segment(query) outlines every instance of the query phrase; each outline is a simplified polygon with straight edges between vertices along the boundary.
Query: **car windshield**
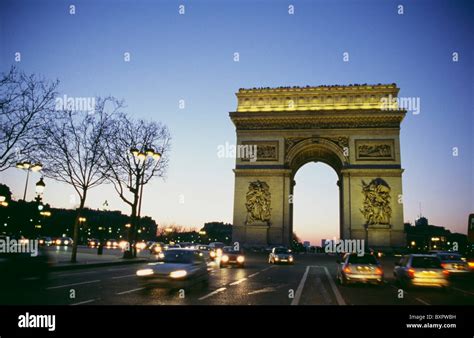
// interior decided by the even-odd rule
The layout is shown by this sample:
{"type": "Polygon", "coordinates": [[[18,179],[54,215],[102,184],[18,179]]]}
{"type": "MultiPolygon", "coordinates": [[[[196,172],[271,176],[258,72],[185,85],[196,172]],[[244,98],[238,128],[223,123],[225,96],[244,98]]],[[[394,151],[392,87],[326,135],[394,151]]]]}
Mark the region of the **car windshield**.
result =
{"type": "Polygon", "coordinates": [[[440,262],[438,258],[426,256],[427,257],[413,257],[412,261],[411,266],[415,268],[441,268],[440,262]]]}
{"type": "Polygon", "coordinates": [[[444,261],[461,261],[461,255],[457,254],[442,254],[438,256],[440,257],[439,258],[444,261]]]}
{"type": "Polygon", "coordinates": [[[194,256],[192,251],[184,250],[170,250],[166,252],[165,252],[163,260],[166,263],[177,263],[188,264],[193,262],[193,258],[194,256]]]}
{"type": "Polygon", "coordinates": [[[351,264],[372,264],[376,265],[377,264],[377,260],[376,259],[373,255],[367,254],[366,254],[363,256],[359,256],[355,254],[354,255],[350,255],[349,258],[348,263],[351,264]]]}
{"type": "Polygon", "coordinates": [[[290,250],[289,250],[285,248],[276,248],[275,251],[276,254],[286,254],[290,253],[290,250]]]}

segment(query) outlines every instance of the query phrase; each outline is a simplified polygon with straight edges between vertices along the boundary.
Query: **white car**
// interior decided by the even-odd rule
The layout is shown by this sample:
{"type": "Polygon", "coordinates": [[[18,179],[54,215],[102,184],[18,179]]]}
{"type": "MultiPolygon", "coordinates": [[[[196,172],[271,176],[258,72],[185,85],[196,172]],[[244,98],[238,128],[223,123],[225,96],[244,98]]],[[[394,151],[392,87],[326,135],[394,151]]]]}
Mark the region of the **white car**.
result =
{"type": "Polygon", "coordinates": [[[138,270],[136,274],[140,282],[146,286],[155,286],[160,288],[175,289],[185,289],[193,286],[197,284],[207,285],[209,281],[209,274],[206,262],[203,255],[199,250],[185,249],[170,249],[165,251],[162,260],[152,263],[147,264],[144,268],[138,270]]]}
{"type": "Polygon", "coordinates": [[[283,263],[288,264],[294,264],[294,258],[291,250],[284,247],[277,247],[273,248],[269,255],[268,262],[271,264],[279,264],[283,263]]]}

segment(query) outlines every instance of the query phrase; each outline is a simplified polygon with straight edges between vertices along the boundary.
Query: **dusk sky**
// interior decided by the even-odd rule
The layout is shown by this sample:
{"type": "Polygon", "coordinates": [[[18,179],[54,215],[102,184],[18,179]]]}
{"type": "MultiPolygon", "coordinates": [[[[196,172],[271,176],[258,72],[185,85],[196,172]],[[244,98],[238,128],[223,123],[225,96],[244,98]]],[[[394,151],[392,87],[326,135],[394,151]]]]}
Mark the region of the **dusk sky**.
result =
{"type": "MultiPolygon", "coordinates": [[[[237,105],[235,94],[239,88],[367,83],[396,83],[400,89],[399,96],[420,98],[421,110],[417,116],[409,112],[401,126],[401,159],[404,170],[403,179],[405,221],[414,222],[420,212],[433,224],[447,227],[453,231],[466,233],[468,214],[474,212],[474,146],[472,36],[472,1],[317,1],[80,1],[18,1],[2,0],[0,4],[0,71],[6,71],[13,65],[26,72],[60,80],[61,95],[84,97],[112,95],[126,100],[128,113],[136,117],[157,120],[167,124],[173,136],[169,170],[166,180],[156,179],[145,187],[142,214],[151,216],[160,224],[171,223],[198,228],[208,221],[232,222],[235,159],[217,157],[218,145],[235,144],[235,129],[228,115],[237,105]],[[185,15],[178,15],[179,4],[185,4],[185,15]],[[69,4],[76,5],[76,15],[69,14],[69,4]],[[21,52],[21,62],[14,62],[15,52],[21,52]],[[288,15],[289,4],[294,5],[295,15],[288,15]],[[399,4],[404,5],[404,15],[397,14],[399,4]],[[130,52],[131,62],[124,62],[125,52],[130,52]],[[349,52],[349,62],[343,62],[343,52],[349,52]],[[234,52],[240,53],[240,62],[234,62],[234,52]],[[185,109],[179,109],[178,102],[185,99],[185,109]],[[458,62],[453,62],[453,51],[459,54],[458,62]],[[458,148],[458,156],[453,156],[453,146],[458,148]]],[[[319,245],[321,238],[339,236],[337,174],[325,164],[307,164],[297,172],[295,194],[295,229],[300,238],[319,245]]],[[[97,209],[107,199],[110,208],[130,212],[110,185],[91,190],[86,205],[97,209]]],[[[71,188],[46,179],[45,201],[56,207],[72,207],[69,196],[75,193],[71,188]]],[[[26,173],[14,168],[0,174],[0,181],[10,186],[16,199],[22,197],[26,173]]],[[[30,179],[28,199],[34,198],[34,184],[41,176],[35,172],[30,179]]]]}

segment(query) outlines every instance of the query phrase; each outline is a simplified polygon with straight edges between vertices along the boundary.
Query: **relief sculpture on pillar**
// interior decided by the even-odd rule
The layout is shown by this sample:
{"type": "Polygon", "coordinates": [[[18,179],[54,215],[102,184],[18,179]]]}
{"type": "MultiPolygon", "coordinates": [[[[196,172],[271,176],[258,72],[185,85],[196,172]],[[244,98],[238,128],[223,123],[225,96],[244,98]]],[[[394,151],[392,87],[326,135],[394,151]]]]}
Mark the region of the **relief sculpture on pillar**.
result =
{"type": "Polygon", "coordinates": [[[271,210],[271,196],[268,184],[265,182],[257,180],[249,183],[249,189],[246,195],[246,202],[245,204],[247,212],[246,224],[259,224],[263,223],[270,226],[271,210]]]}
{"type": "Polygon", "coordinates": [[[390,219],[392,214],[392,210],[390,204],[391,197],[390,194],[391,189],[387,183],[381,178],[376,178],[367,184],[362,180],[362,191],[364,195],[363,205],[363,209],[359,209],[366,219],[368,226],[372,225],[381,224],[386,225],[390,224],[390,219]]]}

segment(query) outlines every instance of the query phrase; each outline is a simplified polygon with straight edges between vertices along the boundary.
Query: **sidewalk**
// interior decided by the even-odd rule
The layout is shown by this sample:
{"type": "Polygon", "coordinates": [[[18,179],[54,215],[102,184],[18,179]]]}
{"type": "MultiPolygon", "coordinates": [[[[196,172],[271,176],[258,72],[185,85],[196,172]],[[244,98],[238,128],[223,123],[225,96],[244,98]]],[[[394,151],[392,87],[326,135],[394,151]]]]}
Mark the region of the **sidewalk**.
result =
{"type": "Polygon", "coordinates": [[[77,255],[77,263],[70,263],[71,256],[71,252],[70,248],[60,248],[60,250],[48,249],[47,253],[50,258],[52,265],[52,270],[63,270],[87,268],[114,265],[119,265],[143,263],[147,262],[150,259],[146,257],[140,257],[132,259],[123,259],[121,254],[111,254],[105,253],[101,255],[97,255],[97,253],[88,253],[78,250],[77,255]]]}

